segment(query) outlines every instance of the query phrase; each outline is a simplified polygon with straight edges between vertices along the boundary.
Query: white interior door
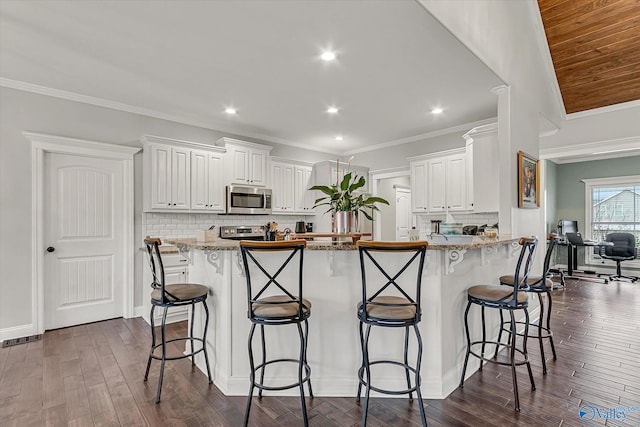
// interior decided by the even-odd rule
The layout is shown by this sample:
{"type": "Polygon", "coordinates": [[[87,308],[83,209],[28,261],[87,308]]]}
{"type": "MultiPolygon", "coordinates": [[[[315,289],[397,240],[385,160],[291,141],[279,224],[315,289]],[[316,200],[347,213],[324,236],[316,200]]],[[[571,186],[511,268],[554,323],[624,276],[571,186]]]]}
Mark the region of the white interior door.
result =
{"type": "Polygon", "coordinates": [[[409,230],[411,226],[411,190],[403,188],[396,188],[396,229],[396,241],[409,241],[409,230]]]}
{"type": "Polygon", "coordinates": [[[119,249],[123,247],[124,237],[123,168],[122,161],[74,155],[48,153],[45,157],[45,215],[45,244],[48,248],[44,266],[44,325],[46,330],[123,316],[123,303],[124,261],[119,249]]]}

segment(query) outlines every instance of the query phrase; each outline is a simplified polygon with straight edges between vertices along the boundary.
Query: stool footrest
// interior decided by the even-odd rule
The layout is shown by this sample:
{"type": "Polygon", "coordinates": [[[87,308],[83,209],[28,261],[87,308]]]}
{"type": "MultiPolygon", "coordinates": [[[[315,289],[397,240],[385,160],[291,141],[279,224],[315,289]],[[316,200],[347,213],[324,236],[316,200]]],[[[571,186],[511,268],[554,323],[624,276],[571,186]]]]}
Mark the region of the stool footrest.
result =
{"type": "MultiPolygon", "coordinates": [[[[253,385],[257,388],[261,390],[274,391],[278,391],[285,390],[300,386],[300,383],[296,381],[296,382],[288,385],[280,386],[266,386],[253,380],[253,385]]],[[[262,370],[268,365],[281,362],[286,362],[299,364],[301,362],[297,359],[274,359],[266,362],[262,364],[256,365],[255,370],[256,374],[260,370],[262,370]]],[[[302,378],[302,384],[310,380],[311,370],[307,362],[303,362],[303,367],[305,371],[305,377],[302,378]]]]}
{"type": "MultiPolygon", "coordinates": [[[[381,389],[372,385],[369,386],[370,389],[380,393],[392,395],[398,395],[409,394],[416,391],[420,386],[421,379],[418,375],[418,382],[415,386],[405,390],[389,390],[381,389]]],[[[407,369],[415,374],[417,373],[415,368],[407,364],[401,362],[390,360],[379,360],[375,361],[369,362],[369,366],[377,364],[391,364],[403,367],[403,368],[407,369]]],[[[358,372],[359,379],[361,384],[366,387],[367,383],[364,378],[365,366],[362,366],[358,372]]]]}
{"type": "MultiPolygon", "coordinates": [[[[528,338],[543,338],[544,339],[553,337],[553,332],[549,328],[545,327],[540,327],[536,324],[532,323],[529,323],[529,328],[542,329],[542,331],[546,331],[546,334],[544,334],[540,337],[540,336],[529,333],[527,335],[528,338]]],[[[525,325],[527,322],[520,321],[516,321],[515,324],[525,325]]],[[[525,333],[517,332],[515,336],[523,337],[525,333]]],[[[508,329],[503,327],[502,329],[504,332],[511,333],[510,329],[508,329]]],[[[511,323],[507,321],[502,324],[507,325],[511,323]]]]}
{"type": "MultiPolygon", "coordinates": [[[[166,341],[166,344],[177,341],[194,341],[198,341],[202,343],[202,347],[187,354],[184,354],[180,356],[166,357],[165,356],[164,360],[177,360],[187,358],[204,351],[204,346],[205,344],[202,338],[192,337],[182,337],[180,338],[176,338],[166,341]]],[[[154,354],[156,349],[162,347],[162,343],[153,346],[150,357],[156,360],[162,360],[162,357],[154,354]]]]}
{"type": "MultiPolygon", "coordinates": [[[[506,366],[510,366],[513,364],[510,362],[504,362],[497,360],[492,357],[491,358],[487,358],[477,353],[472,350],[473,346],[485,344],[486,345],[491,344],[501,346],[511,350],[512,346],[509,344],[507,344],[496,341],[475,341],[471,343],[469,353],[474,356],[484,361],[501,365],[506,366]]],[[[516,352],[523,356],[524,360],[514,360],[513,365],[518,366],[527,364],[529,361],[528,355],[518,348],[514,348],[515,352],[516,352]]]]}

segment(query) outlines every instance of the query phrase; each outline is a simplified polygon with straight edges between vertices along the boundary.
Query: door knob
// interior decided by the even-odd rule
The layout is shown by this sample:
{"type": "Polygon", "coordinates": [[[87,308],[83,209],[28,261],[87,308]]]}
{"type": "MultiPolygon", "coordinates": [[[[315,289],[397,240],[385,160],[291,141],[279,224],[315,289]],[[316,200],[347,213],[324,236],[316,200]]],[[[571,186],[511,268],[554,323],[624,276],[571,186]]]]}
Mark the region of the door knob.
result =
{"type": "Polygon", "coordinates": [[[47,252],[51,253],[55,251],[55,247],[50,246],[46,249],[47,251],[47,252]]]}

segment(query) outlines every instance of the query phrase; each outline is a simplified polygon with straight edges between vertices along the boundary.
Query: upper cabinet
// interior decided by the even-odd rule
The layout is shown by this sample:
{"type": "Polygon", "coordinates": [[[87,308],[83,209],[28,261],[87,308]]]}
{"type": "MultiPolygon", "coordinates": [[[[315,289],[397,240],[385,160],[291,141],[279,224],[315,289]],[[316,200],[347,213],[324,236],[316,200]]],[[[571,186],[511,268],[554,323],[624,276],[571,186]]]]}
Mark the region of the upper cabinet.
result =
{"type": "Polygon", "coordinates": [[[224,176],[223,153],[200,150],[193,150],[191,153],[191,210],[196,211],[222,213],[225,212],[224,176]]]}
{"type": "Polygon", "coordinates": [[[270,180],[269,184],[273,191],[272,195],[273,199],[272,204],[274,212],[286,213],[311,214],[314,200],[314,192],[307,190],[313,185],[311,181],[312,173],[312,165],[306,163],[290,161],[285,159],[271,158],[270,165],[270,180]]]}
{"type": "Polygon", "coordinates": [[[498,123],[493,123],[474,128],[463,136],[466,141],[467,173],[469,177],[467,188],[467,209],[476,212],[499,212],[499,195],[497,190],[499,186],[499,162],[498,139],[498,123]]]}
{"type": "Polygon", "coordinates": [[[441,153],[437,153],[416,157],[410,159],[410,169],[412,192],[412,212],[417,213],[434,213],[464,211],[468,209],[466,200],[467,192],[467,183],[466,154],[464,148],[441,153]]]}
{"type": "Polygon", "coordinates": [[[225,182],[230,185],[266,186],[267,178],[267,158],[272,147],[260,144],[252,143],[230,138],[224,137],[215,142],[220,146],[224,146],[227,152],[225,156],[225,182]]]}
{"type": "Polygon", "coordinates": [[[335,184],[339,185],[346,173],[351,172],[353,177],[354,175],[363,176],[365,179],[365,185],[357,190],[362,193],[367,193],[369,190],[369,178],[368,176],[369,168],[367,167],[355,165],[350,165],[347,163],[332,161],[325,161],[314,164],[315,174],[315,185],[324,185],[329,186],[335,184]]]}
{"type": "Polygon", "coordinates": [[[141,140],[143,147],[143,210],[148,211],[187,211],[195,209],[217,212],[224,211],[223,201],[216,191],[216,177],[222,173],[222,165],[215,159],[220,159],[225,150],[208,145],[153,136],[143,136],[141,140]],[[211,153],[212,157],[204,156],[211,153]],[[194,157],[194,152],[199,154],[194,157]]]}

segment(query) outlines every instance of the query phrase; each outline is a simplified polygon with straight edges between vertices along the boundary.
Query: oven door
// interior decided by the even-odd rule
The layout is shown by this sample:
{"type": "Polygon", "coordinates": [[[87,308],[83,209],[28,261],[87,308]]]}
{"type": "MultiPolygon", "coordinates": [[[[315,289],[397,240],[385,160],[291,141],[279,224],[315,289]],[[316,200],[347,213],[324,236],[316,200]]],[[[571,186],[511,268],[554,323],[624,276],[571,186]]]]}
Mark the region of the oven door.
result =
{"type": "Polygon", "coordinates": [[[226,193],[226,212],[229,214],[271,214],[271,190],[259,187],[250,187],[228,186],[226,193]]]}

